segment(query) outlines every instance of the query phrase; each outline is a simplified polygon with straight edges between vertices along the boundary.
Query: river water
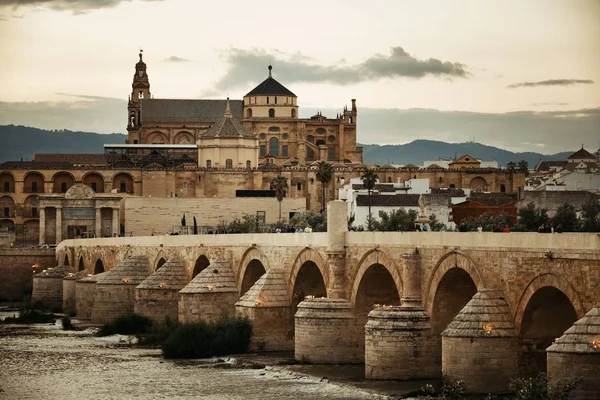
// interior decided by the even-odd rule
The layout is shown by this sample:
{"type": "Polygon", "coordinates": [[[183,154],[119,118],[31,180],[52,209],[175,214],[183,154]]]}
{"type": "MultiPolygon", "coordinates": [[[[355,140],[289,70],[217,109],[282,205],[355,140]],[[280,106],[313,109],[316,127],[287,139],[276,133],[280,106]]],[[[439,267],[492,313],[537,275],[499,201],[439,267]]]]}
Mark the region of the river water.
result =
{"type": "MultiPolygon", "coordinates": [[[[204,360],[171,361],[163,359],[158,349],[141,348],[119,342],[119,337],[95,338],[90,330],[78,331],[64,331],[56,324],[16,325],[0,323],[0,399],[78,400],[83,399],[205,399],[235,400],[240,399],[371,399],[394,398],[389,395],[398,389],[391,384],[381,383],[371,384],[351,375],[361,375],[356,371],[365,367],[321,366],[275,366],[258,369],[237,368],[226,362],[217,363],[204,360]],[[321,382],[322,377],[314,374],[329,373],[329,382],[321,382]]],[[[418,389],[423,383],[413,382],[410,388],[403,387],[401,391],[418,389]]]]}

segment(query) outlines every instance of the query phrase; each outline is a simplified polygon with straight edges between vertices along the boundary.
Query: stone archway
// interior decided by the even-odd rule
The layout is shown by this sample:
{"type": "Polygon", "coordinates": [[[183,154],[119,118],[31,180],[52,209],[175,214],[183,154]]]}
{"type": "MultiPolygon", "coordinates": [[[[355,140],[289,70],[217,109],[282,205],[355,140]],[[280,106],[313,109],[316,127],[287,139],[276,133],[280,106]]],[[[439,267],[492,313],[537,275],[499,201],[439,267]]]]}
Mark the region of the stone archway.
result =
{"type": "Polygon", "coordinates": [[[85,270],[85,266],[83,256],[81,256],[79,257],[78,268],[78,272],[83,271],[85,270]]]}
{"type": "Polygon", "coordinates": [[[356,298],[361,280],[369,268],[373,265],[377,264],[382,265],[385,267],[395,283],[397,292],[402,296],[403,289],[403,285],[398,267],[392,258],[387,255],[384,251],[377,249],[373,249],[364,254],[358,264],[358,268],[351,287],[352,289],[350,296],[350,302],[354,305],[356,302],[356,298]]]}
{"type": "Polygon", "coordinates": [[[258,280],[262,276],[266,273],[266,269],[260,261],[256,259],[252,259],[248,264],[245,269],[245,271],[241,281],[240,290],[240,296],[243,296],[258,280]]]}
{"type": "Polygon", "coordinates": [[[196,260],[192,273],[192,279],[210,265],[210,261],[209,260],[206,256],[202,254],[196,260]]]}
{"type": "Polygon", "coordinates": [[[246,270],[252,260],[257,260],[261,264],[265,271],[269,271],[270,267],[267,257],[258,247],[254,246],[247,249],[244,253],[239,264],[236,273],[236,283],[239,291],[241,292],[242,288],[243,280],[246,274],[246,270]]]}
{"type": "Polygon", "coordinates": [[[294,287],[301,269],[307,261],[312,261],[319,271],[325,285],[326,291],[330,290],[329,284],[332,280],[326,263],[318,252],[314,249],[310,247],[306,247],[299,253],[294,261],[288,281],[288,294],[290,299],[292,299],[294,295],[294,287]]]}
{"type": "Polygon", "coordinates": [[[94,271],[94,275],[105,272],[104,265],[101,259],[98,259],[95,264],[94,271]]]}
{"type": "Polygon", "coordinates": [[[68,255],[69,254],[65,254],[63,264],[65,266],[70,266],[70,261],[68,255]]]}
{"type": "Polygon", "coordinates": [[[163,250],[160,250],[158,254],[156,256],[152,265],[154,267],[153,270],[155,272],[166,263],[167,258],[163,250]]]}
{"type": "Polygon", "coordinates": [[[586,313],[577,294],[570,283],[560,276],[548,273],[536,277],[529,283],[520,299],[515,315],[515,323],[520,335],[520,375],[525,376],[535,376],[538,372],[546,372],[546,348],[552,344],[554,340],[560,336],[586,313]]]}

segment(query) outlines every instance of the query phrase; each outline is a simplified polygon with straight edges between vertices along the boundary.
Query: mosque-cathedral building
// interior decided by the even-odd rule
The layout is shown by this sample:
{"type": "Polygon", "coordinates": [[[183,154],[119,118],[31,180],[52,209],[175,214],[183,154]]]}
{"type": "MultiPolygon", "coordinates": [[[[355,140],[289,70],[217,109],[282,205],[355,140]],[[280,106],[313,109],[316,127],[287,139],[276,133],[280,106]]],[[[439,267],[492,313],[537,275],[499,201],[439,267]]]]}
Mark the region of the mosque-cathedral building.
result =
{"type": "MultiPolygon", "coordinates": [[[[248,196],[270,189],[271,180],[278,175],[286,176],[289,186],[285,199],[304,206],[294,207],[320,211],[323,191],[327,201],[336,198],[339,189],[351,178],[360,177],[367,166],[363,163],[361,147],[356,143],[358,112],[355,99],[334,118],[328,118],[319,113],[309,118],[299,118],[297,96],[274,78],[272,68],[268,67],[268,77],[240,100],[162,99],[152,97],[147,69],[140,52],[132,83],[132,89],[127,108],[127,144],[105,145],[103,154],[35,154],[33,160],[0,163],[0,231],[21,232],[24,240],[52,243],[86,232],[90,235],[113,235],[128,231],[125,202],[130,198],[163,199],[172,198],[197,199],[196,203],[217,199],[223,204],[241,195],[248,196]],[[76,193],[69,201],[82,209],[67,212],[57,199],[63,199],[70,188],[78,183],[88,186],[98,198],[106,197],[105,201],[78,199],[76,193]],[[316,163],[325,160],[334,166],[334,178],[324,192],[316,178],[316,163]],[[120,207],[114,198],[123,200],[120,207]]],[[[428,178],[432,189],[465,188],[493,192],[516,192],[524,186],[524,175],[500,169],[471,166],[446,168],[431,166],[425,169],[412,165],[400,168],[386,165],[374,166],[381,182],[403,182],[415,178],[428,178]]],[[[274,210],[265,210],[267,222],[274,221],[274,210]]]]}

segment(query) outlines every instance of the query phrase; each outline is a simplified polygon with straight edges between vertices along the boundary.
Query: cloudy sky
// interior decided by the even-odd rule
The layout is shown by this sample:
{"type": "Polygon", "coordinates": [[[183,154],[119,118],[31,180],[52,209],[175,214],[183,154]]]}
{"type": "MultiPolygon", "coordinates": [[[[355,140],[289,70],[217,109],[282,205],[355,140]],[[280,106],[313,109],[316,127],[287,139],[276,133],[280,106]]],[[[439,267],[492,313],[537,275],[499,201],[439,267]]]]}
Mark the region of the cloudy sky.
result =
{"type": "Polygon", "coordinates": [[[363,143],[405,143],[418,138],[460,142],[471,140],[512,150],[530,150],[547,153],[576,149],[583,144],[592,151],[600,148],[600,0],[380,1],[353,1],[251,2],[245,1],[209,2],[189,0],[0,0],[0,124],[21,124],[43,128],[125,133],[126,105],[139,49],[143,47],[153,95],[158,98],[240,98],[266,77],[268,63],[273,62],[273,76],[299,96],[301,116],[309,116],[320,110],[331,118],[355,97],[359,108],[359,141],[363,143]]]}

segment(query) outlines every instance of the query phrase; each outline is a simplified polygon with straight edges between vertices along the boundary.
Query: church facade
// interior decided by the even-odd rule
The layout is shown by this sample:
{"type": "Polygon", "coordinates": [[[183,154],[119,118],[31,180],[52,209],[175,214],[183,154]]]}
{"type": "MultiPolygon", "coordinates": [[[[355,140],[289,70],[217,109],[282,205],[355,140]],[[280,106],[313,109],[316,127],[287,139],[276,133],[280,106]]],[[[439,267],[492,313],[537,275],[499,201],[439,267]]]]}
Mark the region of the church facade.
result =
{"type": "MultiPolygon", "coordinates": [[[[277,165],[302,165],[321,160],[342,163],[362,163],[362,149],[356,146],[357,106],[354,98],[350,109],[346,108],[332,120],[320,114],[304,119],[298,117],[298,97],[273,77],[272,66],[268,66],[268,77],[240,100],[174,99],[152,98],[147,67],[140,53],[135,69],[128,105],[127,144],[197,144],[209,129],[222,118],[228,103],[232,118],[240,121],[246,129],[258,136],[258,157],[261,162],[267,159],[277,165]]],[[[203,156],[201,147],[199,157],[199,167],[226,167],[223,163],[228,157],[218,157],[223,162],[215,162],[214,157],[203,156]],[[205,164],[210,159],[210,165],[205,164]]],[[[234,167],[245,167],[248,160],[241,159],[234,163],[234,167]]]]}

